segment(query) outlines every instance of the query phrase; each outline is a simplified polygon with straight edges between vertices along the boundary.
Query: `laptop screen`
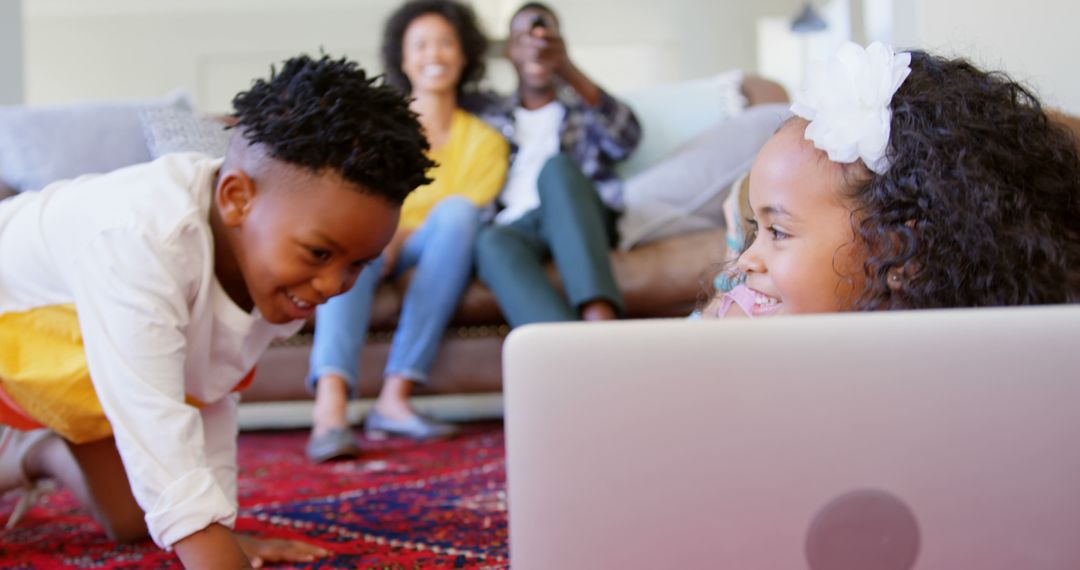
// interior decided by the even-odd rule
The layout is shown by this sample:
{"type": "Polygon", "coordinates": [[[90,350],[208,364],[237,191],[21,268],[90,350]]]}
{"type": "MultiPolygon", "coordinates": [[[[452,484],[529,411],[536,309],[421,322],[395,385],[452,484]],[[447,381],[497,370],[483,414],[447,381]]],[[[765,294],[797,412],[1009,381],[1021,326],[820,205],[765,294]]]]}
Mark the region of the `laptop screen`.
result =
{"type": "Polygon", "coordinates": [[[1046,307],[824,315],[724,321],[636,321],[535,325],[513,331],[504,351],[511,564],[516,570],[574,568],[934,569],[1080,568],[1080,365],[1080,305],[1046,307]]]}

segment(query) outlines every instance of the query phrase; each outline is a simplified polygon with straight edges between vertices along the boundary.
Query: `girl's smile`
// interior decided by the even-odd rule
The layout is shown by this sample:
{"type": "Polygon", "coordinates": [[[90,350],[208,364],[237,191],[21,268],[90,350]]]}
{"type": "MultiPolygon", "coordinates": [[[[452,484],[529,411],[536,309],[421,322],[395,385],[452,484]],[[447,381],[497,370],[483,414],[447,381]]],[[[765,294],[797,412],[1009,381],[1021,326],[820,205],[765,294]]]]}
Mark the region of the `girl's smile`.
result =
{"type": "Polygon", "coordinates": [[[757,230],[753,241],[737,262],[738,269],[747,275],[746,285],[755,292],[753,316],[799,313],[834,312],[850,308],[862,282],[860,275],[862,248],[857,248],[852,223],[852,210],[841,194],[844,183],[843,167],[831,161],[803,138],[806,120],[794,119],[784,125],[766,144],[755,161],[750,176],[750,203],[757,230]]]}
{"type": "Polygon", "coordinates": [[[779,311],[783,306],[783,301],[777,298],[758,291],[751,288],[754,293],[753,312],[753,316],[769,316],[779,311]]]}

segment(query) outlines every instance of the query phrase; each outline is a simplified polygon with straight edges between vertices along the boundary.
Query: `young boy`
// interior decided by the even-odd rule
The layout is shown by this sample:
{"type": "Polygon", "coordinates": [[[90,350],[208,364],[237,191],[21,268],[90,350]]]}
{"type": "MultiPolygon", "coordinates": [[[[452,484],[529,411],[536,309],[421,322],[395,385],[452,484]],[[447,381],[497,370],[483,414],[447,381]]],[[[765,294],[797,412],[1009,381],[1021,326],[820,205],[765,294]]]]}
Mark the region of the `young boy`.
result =
{"type": "Polygon", "coordinates": [[[256,560],[306,560],[328,553],[312,546],[287,542],[239,542],[229,529],[236,519],[236,390],[252,376],[254,364],[273,338],[294,334],[318,304],[349,289],[366,262],[376,258],[395,232],[401,202],[413,188],[427,183],[428,147],[415,116],[394,89],[374,84],[352,61],[300,56],[234,99],[236,130],[224,160],[184,153],[99,176],[87,176],[0,202],[0,424],[50,427],[64,442],[47,432],[8,432],[0,446],[0,484],[9,486],[44,476],[57,476],[87,501],[112,537],[130,541],[150,535],[160,547],[174,548],[185,567],[248,567],[244,549],[256,560]]]}

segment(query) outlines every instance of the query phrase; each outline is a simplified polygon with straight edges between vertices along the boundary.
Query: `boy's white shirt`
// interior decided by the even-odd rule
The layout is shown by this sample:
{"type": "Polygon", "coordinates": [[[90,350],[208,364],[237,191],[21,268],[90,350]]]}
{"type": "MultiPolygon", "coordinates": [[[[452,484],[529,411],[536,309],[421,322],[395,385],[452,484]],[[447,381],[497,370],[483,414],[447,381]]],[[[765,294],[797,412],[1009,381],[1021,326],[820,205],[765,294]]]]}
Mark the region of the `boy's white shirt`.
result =
{"type": "Polygon", "coordinates": [[[86,176],[0,202],[0,313],[66,303],[75,303],[92,381],[114,434],[135,497],[145,512],[150,535],[163,548],[215,522],[232,527],[236,516],[236,411],[238,396],[231,392],[254,365],[273,339],[294,334],[304,323],[272,324],[235,306],[214,276],[214,245],[209,216],[215,173],[223,161],[195,154],[176,154],[104,175],[86,176]],[[185,403],[186,394],[209,404],[200,410],[185,403]]]}

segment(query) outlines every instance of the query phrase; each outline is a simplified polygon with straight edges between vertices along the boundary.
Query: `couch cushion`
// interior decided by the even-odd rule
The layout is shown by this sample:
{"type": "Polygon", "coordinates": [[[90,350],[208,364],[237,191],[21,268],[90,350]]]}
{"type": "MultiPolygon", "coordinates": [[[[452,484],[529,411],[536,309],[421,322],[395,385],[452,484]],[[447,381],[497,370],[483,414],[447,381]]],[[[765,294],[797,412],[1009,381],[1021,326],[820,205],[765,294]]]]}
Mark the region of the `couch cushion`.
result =
{"type": "Polygon", "coordinates": [[[152,157],[157,158],[166,154],[178,152],[196,152],[216,157],[224,156],[232,133],[223,121],[208,117],[197,115],[193,110],[178,107],[160,106],[141,109],[140,119],[147,146],[152,157]]]}
{"type": "MultiPolygon", "coordinates": [[[[627,251],[614,251],[611,255],[613,273],[624,298],[628,318],[679,317],[688,315],[708,288],[723,259],[725,250],[723,229],[715,229],[676,236],[627,251]]],[[[451,327],[498,325],[506,324],[495,298],[485,285],[474,279],[467,288],[451,323],[451,327]]],[[[394,281],[385,281],[377,288],[369,328],[374,332],[394,330],[412,272],[394,281]]],[[[547,269],[549,280],[561,289],[559,277],[553,265],[549,263],[547,269]]]]}
{"type": "Polygon", "coordinates": [[[643,137],[638,147],[629,158],[618,165],[616,169],[621,178],[626,179],[646,169],[710,126],[728,117],[735,115],[745,107],[746,101],[740,88],[743,77],[742,71],[734,70],[703,79],[689,80],[631,91],[619,96],[634,110],[642,127],[643,137]]]}
{"type": "Polygon", "coordinates": [[[657,164],[627,180],[624,185],[625,212],[619,221],[620,248],[626,250],[638,245],[689,232],[724,227],[722,204],[728,188],[737,178],[748,171],[758,151],[790,113],[786,104],[770,104],[750,108],[715,124],[657,164]]]}
{"type": "MultiPolygon", "coordinates": [[[[615,277],[623,294],[629,318],[684,317],[706,298],[711,279],[722,262],[725,249],[723,230],[710,230],[667,239],[628,251],[612,252],[611,259],[615,277]]],[[[501,343],[508,331],[494,298],[486,287],[474,280],[469,286],[452,324],[445,336],[427,387],[418,388],[417,393],[453,393],[498,391],[501,387],[501,343]]],[[[273,345],[259,361],[257,381],[243,396],[244,401],[305,399],[309,397],[302,380],[307,373],[311,339],[307,334],[273,345]]],[[[403,292],[408,282],[408,276],[396,281],[382,283],[377,291],[368,338],[360,357],[361,396],[370,397],[378,393],[403,292]]],[[[549,278],[558,283],[554,269],[549,265],[549,278]]]]}
{"type": "Polygon", "coordinates": [[[88,103],[39,107],[11,106],[0,107],[0,176],[7,185],[19,191],[38,190],[54,181],[91,173],[101,173],[150,160],[150,156],[142,131],[138,113],[143,109],[169,107],[190,109],[191,105],[184,93],[176,93],[160,100],[88,103]]]}

